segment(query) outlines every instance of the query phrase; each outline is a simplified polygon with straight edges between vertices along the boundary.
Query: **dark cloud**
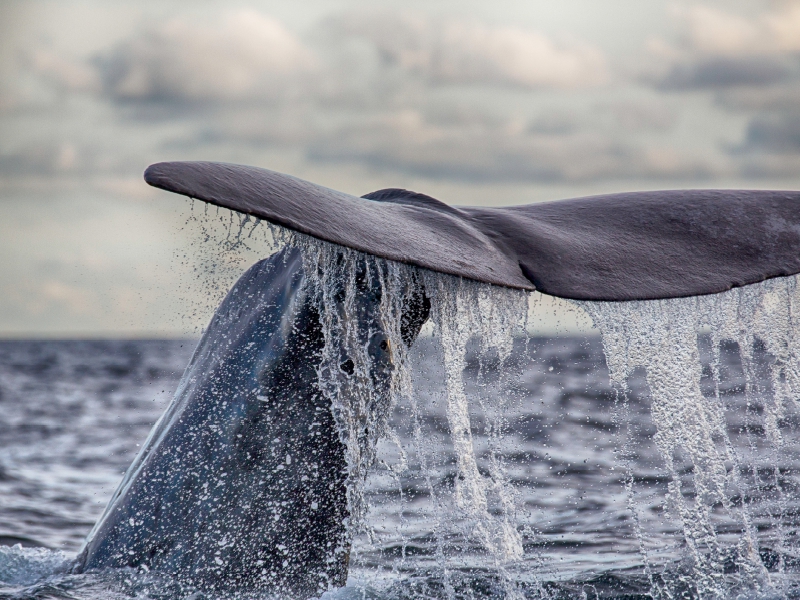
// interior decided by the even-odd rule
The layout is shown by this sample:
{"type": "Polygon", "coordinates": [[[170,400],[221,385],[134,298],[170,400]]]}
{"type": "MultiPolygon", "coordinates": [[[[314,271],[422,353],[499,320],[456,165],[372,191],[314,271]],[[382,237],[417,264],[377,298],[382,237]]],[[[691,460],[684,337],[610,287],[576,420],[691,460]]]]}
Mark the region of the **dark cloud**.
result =
{"type": "Polygon", "coordinates": [[[398,171],[424,177],[464,181],[497,182],[503,181],[538,182],[587,181],[632,177],[642,178],[707,177],[713,169],[707,164],[663,149],[657,151],[604,136],[595,132],[565,129],[543,133],[533,124],[521,127],[513,123],[491,129],[443,128],[426,121],[423,115],[409,111],[377,119],[365,120],[340,129],[333,134],[314,140],[309,146],[308,157],[313,160],[331,162],[356,162],[379,170],[398,171]]]}
{"type": "Polygon", "coordinates": [[[800,154],[778,154],[750,153],[739,158],[739,167],[738,171],[740,175],[749,179],[789,178],[796,179],[798,173],[800,173],[800,154]]]}
{"type": "Polygon", "coordinates": [[[756,116],[748,125],[744,143],[740,151],[750,152],[754,151],[779,154],[794,153],[800,153],[800,106],[798,112],[787,114],[756,116]]]}
{"type": "Polygon", "coordinates": [[[764,88],[741,88],[722,91],[716,97],[718,104],[728,109],[735,110],[764,112],[768,111],[785,112],[790,112],[797,109],[800,97],[800,77],[798,80],[779,86],[764,88]]]}
{"type": "Polygon", "coordinates": [[[760,87],[769,86],[800,78],[800,69],[796,58],[767,56],[746,56],[742,57],[722,57],[704,58],[693,62],[674,65],[665,76],[655,83],[660,89],[670,91],[717,90],[735,87],[760,87]]]}
{"type": "Polygon", "coordinates": [[[0,153],[0,176],[7,176],[52,175],[84,171],[84,165],[79,151],[73,144],[67,143],[58,144],[50,143],[30,143],[21,148],[0,153]]]}

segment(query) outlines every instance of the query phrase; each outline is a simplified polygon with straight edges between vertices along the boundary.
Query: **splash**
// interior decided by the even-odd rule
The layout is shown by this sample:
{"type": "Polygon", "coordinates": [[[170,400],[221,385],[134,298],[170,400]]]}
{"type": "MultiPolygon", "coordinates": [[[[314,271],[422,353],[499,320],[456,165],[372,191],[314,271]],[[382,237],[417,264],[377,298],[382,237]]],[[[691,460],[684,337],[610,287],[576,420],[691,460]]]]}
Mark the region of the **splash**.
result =
{"type": "Polygon", "coordinates": [[[187,250],[177,254],[172,259],[183,268],[179,272],[183,327],[188,332],[199,335],[210,320],[216,308],[242,273],[254,263],[280,250],[292,236],[290,231],[257,218],[215,207],[203,202],[192,200],[186,221],[176,234],[187,237],[187,250]]]}
{"type": "MultiPolygon", "coordinates": [[[[754,519],[748,504],[747,472],[738,448],[732,443],[726,419],[726,407],[720,392],[720,348],[725,339],[738,343],[746,384],[745,395],[748,412],[756,412],[756,406],[763,406],[762,426],[773,460],[772,476],[779,514],[771,522],[775,531],[774,550],[780,558],[789,550],[786,532],[782,530],[784,495],[776,456],[782,445],[781,424],[788,401],[799,399],[800,295],[796,276],[771,280],[712,296],[620,303],[578,303],[588,312],[601,333],[610,375],[624,405],[628,395],[627,381],[640,366],[646,369],[651,398],[652,419],[656,427],[655,439],[670,477],[666,507],[679,519],[692,562],[692,582],[699,597],[726,597],[732,589],[750,589],[758,593],[779,591],[783,581],[767,571],[761,559],[754,519]],[[703,373],[697,336],[710,331],[713,357],[710,371],[714,381],[714,394],[705,396],[700,388],[703,373]],[[760,390],[754,351],[761,343],[772,358],[770,369],[771,390],[760,390]],[[738,525],[740,535],[732,554],[721,540],[717,525],[721,514],[738,525]],[[734,582],[725,573],[735,573],[734,582]]],[[[755,438],[748,434],[752,451],[757,452],[755,438]]],[[[656,596],[669,592],[654,584],[656,596]]],[[[759,482],[759,472],[750,473],[751,480],[759,482]]]]}
{"type": "Polygon", "coordinates": [[[20,544],[13,546],[0,546],[0,582],[17,586],[25,586],[34,584],[43,578],[54,573],[67,571],[70,565],[69,557],[62,552],[41,548],[23,548],[20,544]]]}

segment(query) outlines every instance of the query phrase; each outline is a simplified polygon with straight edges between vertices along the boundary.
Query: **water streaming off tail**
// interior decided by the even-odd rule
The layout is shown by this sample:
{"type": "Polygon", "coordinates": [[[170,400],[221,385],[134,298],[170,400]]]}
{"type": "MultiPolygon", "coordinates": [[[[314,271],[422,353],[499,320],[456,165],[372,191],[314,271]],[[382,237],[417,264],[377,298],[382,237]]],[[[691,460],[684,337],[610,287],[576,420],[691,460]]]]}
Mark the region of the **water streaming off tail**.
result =
{"type": "MultiPolygon", "coordinates": [[[[511,432],[531,410],[518,387],[529,299],[528,294],[419,270],[295,235],[291,242],[304,248],[306,269],[318,293],[327,349],[319,374],[332,402],[347,449],[350,481],[351,530],[354,540],[350,574],[383,589],[406,589],[399,595],[545,597],[558,593],[551,581],[571,576],[551,561],[533,514],[537,487],[550,485],[529,472],[520,478],[521,462],[538,459],[523,453],[517,435],[511,432]],[[381,323],[392,348],[392,365],[376,365],[365,336],[356,326],[363,289],[379,289],[381,323]],[[412,287],[422,288],[431,301],[429,338],[418,341],[426,356],[402,344],[403,299],[412,287]],[[388,394],[379,394],[374,377],[389,377],[388,394]],[[352,360],[352,374],[342,373],[346,360],[352,360]]],[[[785,278],[708,297],[625,303],[578,303],[599,329],[617,401],[613,413],[618,480],[625,502],[615,544],[624,548],[627,538],[638,551],[638,560],[616,560],[617,568],[633,570],[641,592],[661,598],[684,594],[725,598],[737,593],[792,595],[796,559],[792,468],[786,467],[784,432],[796,437],[787,412],[800,390],[796,309],[799,297],[795,278],[785,278]],[[631,409],[632,379],[644,369],[653,432],[642,438],[649,425],[631,409]],[[737,345],[744,382],[742,394],[731,394],[723,371],[730,368],[731,341],[737,345]],[[661,458],[649,458],[648,477],[642,477],[642,457],[651,441],[661,458]]],[[[568,474],[582,447],[560,447],[568,474]]],[[[553,461],[544,442],[538,460],[553,461]]],[[[538,477],[553,479],[556,473],[546,471],[538,477]]]]}
{"type": "MultiPolygon", "coordinates": [[[[480,473],[476,460],[472,436],[468,402],[463,376],[466,366],[467,346],[471,338],[477,337],[480,343],[480,353],[495,350],[499,363],[497,367],[501,372],[513,349],[514,334],[520,335],[524,330],[527,313],[527,296],[522,292],[482,285],[446,276],[427,274],[426,289],[430,289],[435,300],[432,318],[439,328],[446,378],[447,402],[447,417],[453,446],[457,459],[457,472],[454,482],[455,505],[472,521],[472,533],[497,561],[503,562],[522,557],[522,542],[516,527],[514,493],[505,476],[501,459],[496,452],[490,452],[487,477],[480,473]],[[497,496],[498,508],[497,515],[490,514],[487,496],[491,491],[497,496]]],[[[497,415],[493,424],[495,443],[502,434],[502,412],[505,399],[501,397],[484,399],[492,403],[497,415]]]]}
{"type": "MultiPolygon", "coordinates": [[[[799,400],[798,355],[800,351],[800,294],[795,276],[773,280],[711,296],[666,300],[617,303],[581,303],[601,332],[610,375],[619,395],[620,420],[625,421],[629,379],[638,368],[645,368],[651,399],[651,412],[656,431],[654,437],[669,476],[665,515],[679,521],[690,565],[678,583],[702,597],[726,597],[747,590],[757,593],[789,593],[788,563],[796,563],[796,530],[787,526],[796,508],[792,468],[785,468],[784,448],[782,430],[792,430],[792,422],[786,419],[788,402],[799,400]],[[743,402],[721,395],[721,353],[726,341],[737,343],[744,377],[743,402]],[[703,371],[700,347],[704,331],[710,345],[710,360],[703,371]],[[703,391],[703,379],[710,379],[713,385],[703,391]]],[[[632,465],[637,449],[631,441],[635,434],[628,429],[628,439],[621,440],[618,454],[625,468],[630,510],[636,515],[640,508],[635,497],[632,465]]],[[[654,594],[668,596],[677,582],[654,577],[644,532],[638,528],[640,546],[654,594]]]]}
{"type": "Polygon", "coordinates": [[[401,397],[408,397],[412,391],[406,346],[403,341],[403,307],[418,277],[409,267],[296,234],[291,241],[302,249],[306,274],[316,296],[325,344],[321,363],[318,368],[320,387],[330,400],[346,450],[349,469],[348,504],[352,533],[363,530],[367,508],[363,494],[363,483],[375,458],[375,449],[379,440],[387,434],[386,422],[390,408],[401,397]]]}
{"type": "MultiPolygon", "coordinates": [[[[374,464],[379,441],[395,446],[391,464],[384,458],[382,466],[403,495],[401,477],[409,469],[408,460],[416,460],[425,480],[419,492],[433,501],[432,528],[434,563],[445,577],[444,586],[449,589],[448,570],[465,566],[458,558],[459,544],[477,546],[484,562],[501,573],[505,565],[523,557],[522,539],[517,529],[515,491],[505,476],[501,451],[505,399],[493,397],[480,398],[490,433],[484,472],[479,467],[473,442],[470,406],[462,374],[467,366],[467,346],[473,338],[479,341],[479,355],[494,354],[492,370],[500,370],[513,351],[514,339],[524,332],[528,304],[526,294],[416,269],[296,235],[293,242],[301,246],[305,259],[304,267],[317,294],[326,343],[325,355],[319,369],[321,385],[330,396],[347,450],[350,473],[349,503],[352,534],[363,536],[363,546],[357,538],[354,563],[361,547],[365,554],[384,541],[367,519],[370,508],[364,496],[365,482],[374,464]],[[436,447],[423,432],[421,424],[428,416],[417,401],[413,383],[410,350],[403,340],[404,301],[414,294],[424,293],[431,303],[430,318],[443,367],[443,396],[449,439],[436,447]],[[363,296],[378,291],[380,323],[392,351],[391,366],[377,364],[368,339],[376,332],[364,331],[363,296]],[[408,408],[412,431],[399,433],[386,426],[391,409],[400,405],[408,408]],[[426,463],[447,461],[448,448],[456,455],[445,491],[437,488],[437,467],[426,463]],[[390,377],[389,385],[376,385],[376,377],[390,377]]],[[[400,534],[401,561],[410,541],[400,532],[391,532],[392,536],[400,534]]]]}

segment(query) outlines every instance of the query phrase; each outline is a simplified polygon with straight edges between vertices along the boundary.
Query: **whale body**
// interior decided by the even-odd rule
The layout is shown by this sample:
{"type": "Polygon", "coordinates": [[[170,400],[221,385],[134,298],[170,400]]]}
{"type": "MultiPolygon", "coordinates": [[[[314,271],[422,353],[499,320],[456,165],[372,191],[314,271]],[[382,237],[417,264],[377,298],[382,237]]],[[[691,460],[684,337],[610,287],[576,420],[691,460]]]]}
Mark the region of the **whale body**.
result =
{"type": "MultiPolygon", "coordinates": [[[[286,249],[252,266],[233,287],[216,312],[193,355],[172,402],[153,429],[80,553],[72,571],[130,567],[162,573],[207,590],[259,589],[305,599],[346,583],[349,550],[345,452],[331,409],[331,400],[320,391],[317,370],[324,345],[317,302],[303,272],[301,255],[297,249],[286,249]]],[[[385,371],[391,368],[391,352],[379,322],[377,290],[367,285],[358,291],[358,324],[371,351],[374,386],[385,386],[385,371]]],[[[405,330],[410,344],[428,314],[412,306],[407,312],[413,321],[405,330]]]]}

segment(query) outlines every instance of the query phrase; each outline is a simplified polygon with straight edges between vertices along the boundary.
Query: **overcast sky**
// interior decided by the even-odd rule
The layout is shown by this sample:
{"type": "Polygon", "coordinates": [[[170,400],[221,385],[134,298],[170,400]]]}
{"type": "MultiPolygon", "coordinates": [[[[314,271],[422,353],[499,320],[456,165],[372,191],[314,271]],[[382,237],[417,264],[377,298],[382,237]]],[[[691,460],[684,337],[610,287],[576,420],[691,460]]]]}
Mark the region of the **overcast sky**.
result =
{"type": "Polygon", "coordinates": [[[216,256],[216,243],[227,236],[229,216],[213,211],[213,239],[203,242],[208,216],[188,201],[147,188],[140,176],[147,164],[162,160],[219,160],[264,166],[358,195],[383,187],[408,187],[454,204],[515,204],[613,191],[697,187],[800,188],[800,2],[739,1],[682,3],[657,0],[431,1],[156,2],[0,1],[0,335],[174,335],[197,330],[221,291],[233,274],[267,250],[255,244],[250,254],[216,256]],[[221,265],[229,267],[221,280],[207,274],[221,265]]]}

